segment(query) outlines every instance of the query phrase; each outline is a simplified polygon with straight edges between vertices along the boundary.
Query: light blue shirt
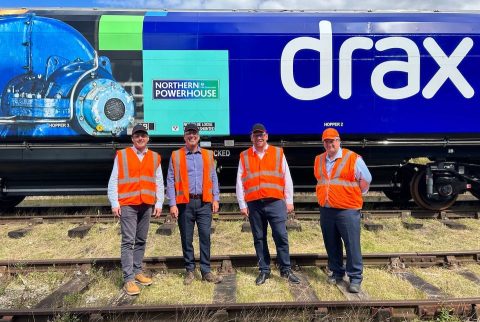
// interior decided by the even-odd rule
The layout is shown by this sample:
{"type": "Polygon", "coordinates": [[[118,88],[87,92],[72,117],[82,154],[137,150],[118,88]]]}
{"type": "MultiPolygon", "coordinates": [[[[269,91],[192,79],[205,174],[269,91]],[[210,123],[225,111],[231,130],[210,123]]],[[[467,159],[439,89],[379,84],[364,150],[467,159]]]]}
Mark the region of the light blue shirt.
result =
{"type": "MultiPolygon", "coordinates": [[[[365,181],[370,185],[371,181],[372,181],[372,177],[363,159],[364,158],[358,157],[355,164],[355,178],[358,182],[361,179],[365,181]]],[[[329,159],[328,153],[326,156],[326,167],[327,173],[329,177],[331,176],[331,172],[336,160],[342,157],[343,153],[341,147],[337,152],[333,159],[329,159]]],[[[368,192],[368,188],[364,191],[362,191],[362,194],[366,194],[368,192]]]]}
{"type": "MultiPolygon", "coordinates": [[[[199,146],[195,152],[191,152],[186,149],[186,162],[189,187],[189,194],[203,194],[203,160],[200,147],[199,146]]],[[[166,193],[169,200],[169,206],[175,206],[176,204],[175,182],[174,177],[174,171],[172,162],[172,158],[170,158],[169,166],[167,174],[167,186],[166,193]]],[[[211,171],[211,177],[213,188],[213,201],[219,201],[219,188],[218,179],[215,167],[213,163],[211,171]]]]}
{"type": "MultiPolygon", "coordinates": [[[[112,171],[108,185],[108,198],[111,204],[111,208],[116,208],[120,207],[118,199],[118,161],[116,156],[114,162],[112,171]]],[[[164,200],[164,186],[162,169],[160,164],[157,169],[155,174],[156,188],[156,199],[155,208],[162,208],[164,200]]],[[[134,146],[131,147],[136,154],[141,162],[148,150],[147,148],[142,152],[138,151],[134,146]]]]}

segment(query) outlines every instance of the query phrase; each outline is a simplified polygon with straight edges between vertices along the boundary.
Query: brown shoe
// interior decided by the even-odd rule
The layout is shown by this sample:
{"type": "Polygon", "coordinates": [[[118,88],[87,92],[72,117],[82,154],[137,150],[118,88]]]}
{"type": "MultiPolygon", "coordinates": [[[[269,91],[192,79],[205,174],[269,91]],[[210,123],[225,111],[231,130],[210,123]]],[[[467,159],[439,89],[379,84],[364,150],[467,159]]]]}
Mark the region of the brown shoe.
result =
{"type": "Polygon", "coordinates": [[[152,279],[149,277],[148,277],[142,273],[138,273],[140,274],[135,275],[135,281],[140,284],[146,286],[148,286],[152,284],[152,279]]]}
{"type": "Polygon", "coordinates": [[[189,285],[194,281],[195,277],[193,271],[187,271],[183,281],[184,285],[189,285]]]}
{"type": "Polygon", "coordinates": [[[125,292],[127,294],[131,296],[134,295],[138,295],[140,292],[141,291],[138,285],[132,280],[133,281],[128,281],[124,283],[123,289],[125,292]]]}
{"type": "Polygon", "coordinates": [[[202,276],[202,280],[205,281],[216,284],[222,282],[223,278],[223,277],[217,275],[216,277],[212,272],[208,272],[202,276]]]}

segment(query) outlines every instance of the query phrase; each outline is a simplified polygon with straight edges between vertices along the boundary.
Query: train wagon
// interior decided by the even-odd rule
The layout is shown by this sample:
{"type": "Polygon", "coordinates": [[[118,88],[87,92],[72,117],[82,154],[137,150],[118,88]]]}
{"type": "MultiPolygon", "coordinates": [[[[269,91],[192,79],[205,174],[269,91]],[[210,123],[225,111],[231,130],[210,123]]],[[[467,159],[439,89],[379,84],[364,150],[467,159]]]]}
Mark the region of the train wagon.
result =
{"type": "Polygon", "coordinates": [[[313,161],[315,156],[323,151],[321,132],[328,127],[338,128],[344,145],[363,156],[373,175],[371,190],[380,190],[396,202],[413,200],[422,207],[435,210],[446,209],[454,203],[458,195],[468,190],[480,198],[480,92],[480,13],[401,12],[187,11],[147,11],[63,9],[19,9],[0,12],[0,207],[10,207],[31,195],[104,194],[116,150],[130,145],[129,133],[135,124],[142,123],[150,133],[151,147],[162,155],[164,171],[172,150],[182,146],[184,125],[193,121],[201,128],[202,146],[214,149],[222,192],[234,189],[240,151],[250,146],[250,129],[257,121],[266,125],[271,143],[284,148],[297,191],[314,191],[313,161]]]}

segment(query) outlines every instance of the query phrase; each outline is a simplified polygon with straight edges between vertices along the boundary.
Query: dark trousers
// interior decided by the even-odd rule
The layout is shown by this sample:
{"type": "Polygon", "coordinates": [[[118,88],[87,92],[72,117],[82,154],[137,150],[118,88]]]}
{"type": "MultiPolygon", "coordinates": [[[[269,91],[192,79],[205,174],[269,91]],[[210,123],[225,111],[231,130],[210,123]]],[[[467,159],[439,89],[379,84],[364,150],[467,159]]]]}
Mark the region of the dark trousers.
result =
{"type": "Polygon", "coordinates": [[[336,279],[342,279],[346,271],[351,283],[361,283],[362,279],[363,265],[360,240],[360,212],[357,210],[328,208],[324,207],[320,207],[320,221],[324,242],[328,256],[328,265],[330,270],[336,279]],[[347,258],[345,269],[343,260],[343,243],[345,246],[347,258]]]}
{"type": "Polygon", "coordinates": [[[277,261],[280,268],[281,272],[287,271],[291,268],[289,251],[288,234],[286,229],[287,213],[286,205],[284,200],[270,198],[268,199],[262,199],[248,202],[249,216],[256,254],[258,261],[260,272],[270,272],[270,255],[267,240],[267,228],[269,223],[272,230],[272,235],[276,246],[277,254],[277,261]]]}
{"type": "Polygon", "coordinates": [[[200,269],[202,274],[210,272],[210,253],[211,243],[210,236],[211,232],[212,210],[212,203],[206,203],[199,199],[191,199],[188,204],[181,204],[177,205],[179,212],[178,221],[181,237],[183,255],[185,262],[185,267],[187,271],[193,271],[195,267],[193,240],[194,227],[196,222],[198,231],[200,248],[200,269]]]}
{"type": "Polygon", "coordinates": [[[143,205],[121,206],[121,214],[120,219],[122,240],[121,241],[121,262],[124,281],[126,282],[134,279],[134,275],[142,272],[142,264],[144,256],[149,227],[150,219],[152,212],[152,205],[142,204],[143,205]]]}

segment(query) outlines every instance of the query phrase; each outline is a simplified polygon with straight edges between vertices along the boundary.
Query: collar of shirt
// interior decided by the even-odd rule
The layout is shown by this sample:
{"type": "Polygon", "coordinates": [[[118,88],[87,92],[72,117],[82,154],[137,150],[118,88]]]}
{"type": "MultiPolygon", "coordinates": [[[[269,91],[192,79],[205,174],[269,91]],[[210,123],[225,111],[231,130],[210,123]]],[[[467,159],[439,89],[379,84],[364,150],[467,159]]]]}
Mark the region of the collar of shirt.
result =
{"type": "Polygon", "coordinates": [[[198,145],[196,150],[192,152],[190,151],[185,147],[185,150],[186,154],[194,154],[201,153],[201,150],[200,145],[199,147],[198,145]]]}
{"type": "Polygon", "coordinates": [[[339,149],[333,159],[330,159],[327,153],[326,157],[327,161],[329,162],[333,162],[337,159],[342,157],[342,148],[339,148],[339,149]]]}
{"type": "Polygon", "coordinates": [[[137,154],[140,155],[145,155],[147,153],[148,149],[149,148],[144,148],[146,149],[142,152],[140,152],[137,148],[136,150],[135,146],[132,146],[133,151],[137,154]]]}
{"type": "Polygon", "coordinates": [[[267,143],[265,146],[265,149],[261,152],[256,150],[255,146],[253,146],[253,149],[254,153],[258,154],[262,154],[266,152],[269,146],[267,143]]]}

